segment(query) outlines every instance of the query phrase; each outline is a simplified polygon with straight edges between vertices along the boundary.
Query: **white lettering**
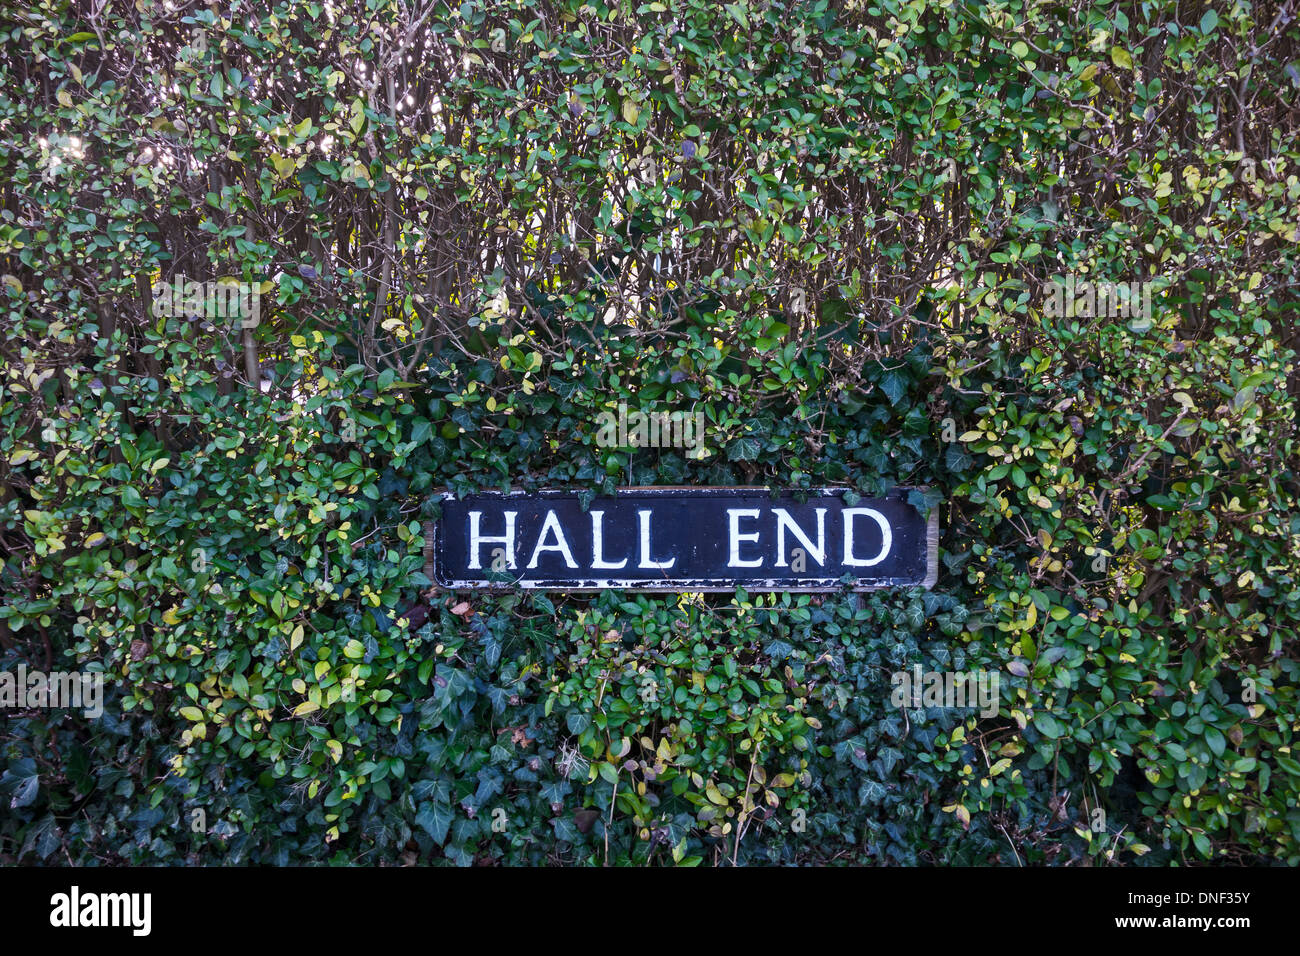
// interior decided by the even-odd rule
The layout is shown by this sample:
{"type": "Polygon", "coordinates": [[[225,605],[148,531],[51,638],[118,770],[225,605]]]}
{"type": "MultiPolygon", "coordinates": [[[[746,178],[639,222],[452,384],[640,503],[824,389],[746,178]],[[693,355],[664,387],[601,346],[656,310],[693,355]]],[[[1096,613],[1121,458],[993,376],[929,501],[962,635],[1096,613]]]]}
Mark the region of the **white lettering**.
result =
{"type": "Polygon", "coordinates": [[[886,518],[878,511],[868,508],[847,508],[842,512],[844,523],[844,565],[856,567],[868,567],[881,563],[888,554],[892,546],[892,531],[886,518]],[[858,559],[854,553],[854,519],[859,516],[871,517],[881,528],[882,539],[881,551],[876,556],[868,559],[858,559]]]}
{"type": "Polygon", "coordinates": [[[827,508],[816,508],[817,524],[817,546],[813,545],[811,541],[797,525],[785,509],[776,508],[772,511],[777,517],[777,531],[778,543],[776,567],[786,567],[785,532],[788,528],[815,561],[820,565],[825,565],[825,516],[827,508]]]}
{"type": "Polygon", "coordinates": [[[639,565],[641,569],[660,569],[665,570],[671,568],[677,562],[675,557],[662,562],[651,561],[650,524],[652,514],[651,510],[638,510],[640,541],[640,551],[641,559],[639,565]]]}
{"type": "Polygon", "coordinates": [[[481,570],[480,549],[485,544],[501,543],[506,545],[507,563],[511,570],[516,569],[515,550],[515,520],[517,512],[511,511],[505,512],[506,526],[505,535],[497,537],[480,535],[481,512],[472,510],[469,514],[470,524],[470,542],[469,546],[470,558],[468,569],[481,570]]]}
{"type": "Polygon", "coordinates": [[[617,563],[605,561],[603,555],[603,511],[592,511],[593,558],[592,568],[601,570],[622,569],[627,565],[628,557],[617,563]]]}
{"type": "Polygon", "coordinates": [[[729,533],[729,552],[728,567],[762,567],[763,558],[749,559],[742,559],[739,555],[739,549],[741,541],[750,541],[757,542],[760,536],[759,532],[741,534],[739,530],[739,522],[741,518],[748,518],[757,519],[759,515],[758,509],[728,509],[729,533]]]}
{"type": "Polygon", "coordinates": [[[567,565],[570,569],[574,569],[578,566],[572,555],[568,544],[564,536],[563,529],[554,510],[548,510],[541,532],[527,568],[531,570],[537,567],[540,554],[544,551],[556,551],[562,554],[567,565]],[[548,534],[554,534],[557,543],[551,544],[546,544],[548,534]]]}

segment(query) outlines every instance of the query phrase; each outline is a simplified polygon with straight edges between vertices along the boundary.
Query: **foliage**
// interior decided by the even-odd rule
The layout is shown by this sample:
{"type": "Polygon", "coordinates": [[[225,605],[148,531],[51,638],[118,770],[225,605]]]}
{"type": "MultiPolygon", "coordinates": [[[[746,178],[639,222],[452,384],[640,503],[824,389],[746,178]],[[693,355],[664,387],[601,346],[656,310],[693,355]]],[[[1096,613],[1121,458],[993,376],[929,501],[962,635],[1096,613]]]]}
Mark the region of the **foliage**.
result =
{"type": "Polygon", "coordinates": [[[0,261],[5,369],[0,398],[0,665],[103,671],[110,687],[104,717],[36,710],[0,713],[0,860],[99,863],[1164,863],[1206,859],[1300,862],[1300,760],[1295,755],[1300,529],[1296,412],[1298,23],[1271,5],[935,0],[610,3],[557,0],[231,4],[226,10],[48,2],[0,14],[0,261]],[[941,514],[942,575],[934,592],[811,596],[441,595],[423,575],[423,522],[437,515],[432,489],[577,487],[594,496],[627,484],[842,486],[866,496],[903,484],[941,514]],[[618,406],[704,410],[707,456],[597,447],[597,415],[618,406]],[[1000,712],[890,705],[890,674],[912,667],[998,672],[1000,712]],[[256,327],[155,309],[156,282],[242,280],[263,296],[256,327]],[[1067,274],[1096,283],[1151,281],[1150,316],[1051,315],[1047,282],[1067,274]]]}

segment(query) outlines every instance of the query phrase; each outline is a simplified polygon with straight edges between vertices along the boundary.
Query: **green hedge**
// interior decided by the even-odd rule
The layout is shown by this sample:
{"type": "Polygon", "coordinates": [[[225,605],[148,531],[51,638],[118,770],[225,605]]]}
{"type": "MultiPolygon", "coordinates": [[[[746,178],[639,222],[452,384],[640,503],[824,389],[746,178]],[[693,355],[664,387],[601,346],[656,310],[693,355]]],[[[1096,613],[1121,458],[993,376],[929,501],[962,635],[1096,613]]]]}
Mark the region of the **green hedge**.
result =
{"type": "Polygon", "coordinates": [[[470,2],[415,14],[402,4],[272,3],[179,17],[147,2],[98,14],[50,2],[0,21],[0,261],[5,369],[0,402],[0,665],[103,671],[110,692],[104,717],[38,710],[0,712],[0,863],[1045,863],[1300,862],[1300,759],[1293,752],[1300,603],[1295,303],[1297,270],[1296,26],[1259,5],[1086,4],[1063,21],[1055,3],[470,2]],[[844,486],[865,497],[902,484],[941,516],[941,578],[933,591],[817,595],[439,595],[423,575],[423,522],[437,515],[432,490],[575,487],[596,495],[626,484],[844,486]],[[707,457],[598,447],[598,415],[618,405],[704,410],[707,457]],[[154,283],[232,276],[262,289],[261,322],[248,331],[155,313],[154,283]],[[999,673],[1000,712],[891,705],[891,673],[921,668],[999,673]],[[1152,315],[1127,319],[1051,315],[1047,282],[1067,274],[1097,282],[1153,282],[1152,315]]]}

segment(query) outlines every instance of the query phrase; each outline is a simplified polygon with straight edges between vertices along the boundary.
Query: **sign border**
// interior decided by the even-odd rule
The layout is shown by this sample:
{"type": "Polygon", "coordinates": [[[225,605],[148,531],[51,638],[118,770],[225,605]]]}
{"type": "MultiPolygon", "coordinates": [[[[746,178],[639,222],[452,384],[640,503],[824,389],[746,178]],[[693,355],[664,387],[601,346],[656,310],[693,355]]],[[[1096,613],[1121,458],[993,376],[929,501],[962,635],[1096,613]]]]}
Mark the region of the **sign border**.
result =
{"type": "MultiPolygon", "coordinates": [[[[670,586],[648,585],[642,580],[599,579],[601,584],[590,586],[558,586],[546,583],[494,582],[457,580],[444,584],[438,580],[435,535],[439,519],[427,519],[423,522],[424,542],[424,572],[435,592],[488,591],[553,591],[579,594],[596,593],[606,590],[624,590],[642,593],[733,593],[738,587],[753,593],[834,593],[839,587],[823,585],[783,586],[775,580],[722,584],[713,579],[677,582],[670,586]]],[[[829,486],[810,489],[779,489],[763,486],[653,486],[619,486],[616,496],[669,492],[693,494],[703,491],[756,492],[771,496],[772,491],[807,492],[810,497],[830,497],[857,489],[829,486]]],[[[918,587],[930,591],[937,582],[939,571],[938,549],[939,529],[938,506],[930,509],[926,532],[926,577],[922,582],[909,584],[889,583],[852,586],[849,590],[855,593],[918,587]]],[[[502,498],[521,497],[572,497],[576,490],[547,488],[534,491],[517,489],[507,492],[491,489],[471,493],[476,495],[502,498]]],[[[453,491],[436,489],[428,494],[441,500],[460,500],[453,491]]],[[[892,493],[925,489],[917,486],[895,486],[885,497],[892,493]]]]}

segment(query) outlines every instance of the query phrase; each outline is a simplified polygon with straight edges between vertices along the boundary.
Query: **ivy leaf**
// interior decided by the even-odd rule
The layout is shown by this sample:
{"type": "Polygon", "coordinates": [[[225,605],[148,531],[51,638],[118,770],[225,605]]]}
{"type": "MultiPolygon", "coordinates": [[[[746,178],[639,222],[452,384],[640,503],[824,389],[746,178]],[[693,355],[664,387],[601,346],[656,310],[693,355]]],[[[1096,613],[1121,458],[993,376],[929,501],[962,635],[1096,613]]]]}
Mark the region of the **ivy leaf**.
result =
{"type": "Polygon", "coordinates": [[[955,443],[949,443],[945,451],[945,465],[949,471],[957,473],[963,472],[970,468],[973,463],[973,459],[961,444],[955,443]]]}
{"type": "Polygon", "coordinates": [[[749,461],[756,460],[761,452],[762,444],[757,438],[749,437],[740,437],[729,444],[727,456],[729,460],[738,461],[749,461]]]}
{"type": "Polygon", "coordinates": [[[907,378],[899,368],[886,371],[881,377],[878,384],[893,405],[897,405],[905,396],[907,389],[907,378]]]}
{"type": "Polygon", "coordinates": [[[451,807],[443,803],[426,801],[420,808],[415,818],[415,823],[427,832],[432,840],[440,846],[445,844],[449,828],[454,818],[454,813],[451,807]]]}
{"type": "Polygon", "coordinates": [[[10,794],[10,807],[16,809],[31,805],[36,799],[39,789],[39,775],[35,761],[30,758],[22,758],[14,763],[0,778],[0,794],[10,794]]]}
{"type": "Polygon", "coordinates": [[[922,516],[928,518],[932,509],[943,501],[943,493],[937,488],[932,487],[924,489],[912,489],[908,492],[907,499],[908,504],[915,508],[922,516]]]}
{"type": "Polygon", "coordinates": [[[580,735],[590,726],[590,719],[588,715],[579,711],[570,711],[566,716],[566,724],[571,734],[580,735]]]}

